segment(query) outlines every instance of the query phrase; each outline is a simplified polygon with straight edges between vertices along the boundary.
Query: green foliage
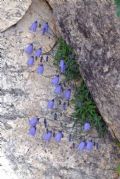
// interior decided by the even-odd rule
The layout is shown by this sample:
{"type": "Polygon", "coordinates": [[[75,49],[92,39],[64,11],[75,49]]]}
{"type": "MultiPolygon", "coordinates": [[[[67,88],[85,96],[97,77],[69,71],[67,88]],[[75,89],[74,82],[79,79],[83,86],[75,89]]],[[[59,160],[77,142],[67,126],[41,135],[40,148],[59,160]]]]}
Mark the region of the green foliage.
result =
{"type": "Polygon", "coordinates": [[[76,58],[72,48],[67,44],[66,43],[61,37],[58,41],[58,47],[57,51],[55,55],[55,59],[54,63],[55,65],[59,65],[60,60],[63,59],[64,59],[67,67],[65,74],[66,80],[68,81],[72,80],[76,80],[80,78],[80,74],[78,65],[75,59],[76,58]]]}
{"type": "Polygon", "coordinates": [[[120,177],[120,162],[117,167],[116,171],[120,177]]]}
{"type": "Polygon", "coordinates": [[[117,15],[118,16],[120,17],[120,0],[115,0],[116,7],[117,15]]]}
{"type": "Polygon", "coordinates": [[[89,91],[88,90],[88,89],[85,84],[83,80],[82,83],[78,86],[76,88],[74,97],[75,111],[73,114],[73,118],[75,119],[75,124],[79,122],[79,123],[83,125],[86,121],[86,120],[90,122],[93,127],[95,127],[100,135],[100,136],[104,136],[104,135],[106,131],[106,125],[99,113],[98,114],[97,108],[91,96],[89,91]]]}
{"type": "Polygon", "coordinates": [[[60,38],[58,41],[58,47],[55,55],[55,59],[54,64],[58,66],[60,61],[63,58],[65,60],[67,67],[65,75],[66,79],[68,82],[72,80],[79,80],[79,85],[76,86],[75,90],[74,99],[70,102],[74,102],[73,103],[75,107],[75,110],[73,114],[74,124],[75,126],[78,122],[79,123],[83,125],[86,121],[87,119],[91,124],[91,125],[97,129],[98,133],[102,136],[105,134],[106,130],[106,125],[99,113],[98,114],[97,108],[84,82],[83,82],[80,84],[81,75],[80,74],[79,67],[76,61],[76,57],[74,52],[72,48],[68,45],[66,43],[63,39],[60,38]]]}

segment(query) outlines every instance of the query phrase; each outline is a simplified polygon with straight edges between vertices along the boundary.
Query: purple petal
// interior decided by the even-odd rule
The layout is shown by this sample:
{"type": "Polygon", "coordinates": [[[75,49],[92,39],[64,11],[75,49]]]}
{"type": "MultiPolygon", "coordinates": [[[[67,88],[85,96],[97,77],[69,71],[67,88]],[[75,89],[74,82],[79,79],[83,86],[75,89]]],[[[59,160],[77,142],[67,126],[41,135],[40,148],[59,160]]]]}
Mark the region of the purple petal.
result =
{"type": "Polygon", "coordinates": [[[39,123],[39,119],[36,117],[31,117],[33,118],[29,119],[29,125],[33,127],[34,127],[39,123]]]}
{"type": "Polygon", "coordinates": [[[61,140],[63,136],[62,132],[58,132],[55,136],[55,141],[59,143],[61,140]]]}
{"type": "Polygon", "coordinates": [[[52,79],[51,82],[53,85],[57,85],[59,82],[59,75],[55,75],[52,79]]]}
{"type": "Polygon", "coordinates": [[[34,62],[34,57],[32,56],[28,59],[27,64],[29,66],[33,66],[34,62]]]}
{"type": "Polygon", "coordinates": [[[90,123],[86,122],[83,127],[83,131],[86,132],[90,130],[91,128],[91,127],[90,123]]]}
{"type": "Polygon", "coordinates": [[[35,51],[35,57],[40,57],[42,54],[42,48],[39,48],[39,49],[35,51]]]}
{"type": "Polygon", "coordinates": [[[42,28],[42,33],[44,36],[46,32],[47,33],[49,29],[49,26],[47,22],[45,23],[43,23],[42,28]]]}
{"type": "Polygon", "coordinates": [[[80,150],[84,150],[85,148],[85,144],[86,146],[85,142],[81,141],[83,142],[79,142],[81,143],[79,144],[77,149],[80,150]]]}
{"type": "Polygon", "coordinates": [[[62,91],[62,89],[61,85],[57,85],[54,91],[56,94],[60,95],[62,91]]]}
{"type": "Polygon", "coordinates": [[[47,108],[49,109],[53,109],[54,107],[54,100],[50,100],[49,99],[47,108]]]}
{"type": "Polygon", "coordinates": [[[60,61],[59,66],[62,67],[66,64],[65,63],[63,59],[61,60],[60,61]]]}
{"type": "Polygon", "coordinates": [[[67,110],[67,105],[64,101],[63,106],[63,110],[67,110]]]}
{"type": "Polygon", "coordinates": [[[50,131],[46,132],[43,136],[43,140],[47,142],[49,142],[52,136],[52,132],[50,131]]]}
{"type": "Polygon", "coordinates": [[[44,66],[43,65],[39,65],[37,69],[37,73],[39,74],[43,74],[44,70],[44,66]]]}
{"type": "Polygon", "coordinates": [[[34,136],[35,136],[36,132],[36,128],[34,127],[30,127],[29,131],[29,135],[34,136]]]}
{"type": "Polygon", "coordinates": [[[34,21],[36,22],[33,22],[29,29],[31,30],[29,31],[36,32],[38,24],[38,21],[34,21]]]}
{"type": "Polygon", "coordinates": [[[66,89],[64,93],[64,97],[66,100],[70,100],[71,94],[71,89],[67,89],[67,91],[66,89]]]}
{"type": "Polygon", "coordinates": [[[27,47],[25,47],[24,51],[28,54],[32,54],[33,50],[33,44],[31,43],[32,44],[28,44],[27,47]]]}
{"type": "Polygon", "coordinates": [[[92,150],[94,145],[92,141],[87,141],[86,150],[91,151],[92,150]]]}

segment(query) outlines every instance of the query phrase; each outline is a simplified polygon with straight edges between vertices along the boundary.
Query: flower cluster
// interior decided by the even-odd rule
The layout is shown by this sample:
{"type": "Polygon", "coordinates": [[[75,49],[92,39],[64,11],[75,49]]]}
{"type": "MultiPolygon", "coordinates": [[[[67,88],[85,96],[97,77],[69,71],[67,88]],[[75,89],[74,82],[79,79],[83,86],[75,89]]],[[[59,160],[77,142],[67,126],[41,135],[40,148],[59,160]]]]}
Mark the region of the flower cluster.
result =
{"type": "MultiPolygon", "coordinates": [[[[55,95],[60,96],[63,101],[62,106],[62,110],[67,110],[67,105],[71,99],[71,97],[72,89],[70,88],[64,89],[64,85],[62,83],[60,76],[60,74],[64,74],[66,70],[67,66],[64,59],[62,57],[59,62],[59,74],[54,75],[51,80],[51,84],[53,85],[55,95]]],[[[35,61],[35,59],[42,59],[43,55],[43,51],[42,47],[41,47],[36,50],[35,51],[33,43],[31,43],[27,45],[24,50],[25,52],[29,57],[27,63],[28,67],[32,67],[34,65],[35,61]]],[[[64,135],[64,133],[61,129],[61,131],[57,131],[56,133],[51,130],[48,129],[48,123],[45,117],[44,119],[44,126],[46,130],[46,131],[42,136],[43,141],[48,142],[50,142],[52,138],[58,143],[60,143],[64,135]]],[[[31,117],[28,122],[30,127],[29,130],[29,135],[33,136],[33,138],[36,134],[37,125],[39,124],[39,120],[42,121],[37,117],[31,117]]],[[[89,151],[93,150],[94,144],[92,141],[85,141],[83,140],[78,144],[76,148],[80,151],[85,149],[89,151]]],[[[54,99],[49,99],[46,107],[49,110],[54,110],[55,108],[55,102],[56,98],[54,99]]],[[[47,22],[45,22],[41,27],[42,36],[49,32],[49,26],[47,22]]],[[[29,29],[32,33],[36,32],[39,25],[38,21],[34,21],[36,22],[33,22],[29,29]]],[[[36,70],[37,73],[41,75],[44,73],[44,66],[41,60],[39,65],[36,70]]],[[[82,128],[83,133],[84,132],[86,132],[90,131],[91,127],[90,123],[88,122],[86,122],[82,128]]],[[[69,137],[69,142],[73,141],[72,140],[72,134],[70,134],[69,137]]],[[[46,56],[46,61],[48,61],[48,56],[46,56]]],[[[53,118],[57,119],[56,114],[53,118]]]]}
{"type": "MultiPolygon", "coordinates": [[[[43,52],[42,47],[39,48],[35,50],[34,48],[34,44],[32,43],[31,43],[27,45],[24,50],[25,52],[28,56],[28,58],[27,63],[28,67],[32,67],[34,65],[35,61],[35,59],[39,59],[40,58],[42,59],[43,52]]],[[[49,29],[49,27],[47,21],[46,23],[45,21],[42,25],[41,30],[40,30],[43,36],[44,35],[47,33],[48,33],[49,29]]],[[[30,27],[29,29],[31,33],[32,32],[33,33],[37,31],[38,25],[39,24],[38,21],[34,21],[30,27]]],[[[42,62],[42,60],[41,60],[39,65],[37,69],[36,68],[36,72],[40,75],[42,75],[44,71],[44,66],[42,62]]],[[[46,61],[48,61],[48,56],[46,56],[46,61]]]]}

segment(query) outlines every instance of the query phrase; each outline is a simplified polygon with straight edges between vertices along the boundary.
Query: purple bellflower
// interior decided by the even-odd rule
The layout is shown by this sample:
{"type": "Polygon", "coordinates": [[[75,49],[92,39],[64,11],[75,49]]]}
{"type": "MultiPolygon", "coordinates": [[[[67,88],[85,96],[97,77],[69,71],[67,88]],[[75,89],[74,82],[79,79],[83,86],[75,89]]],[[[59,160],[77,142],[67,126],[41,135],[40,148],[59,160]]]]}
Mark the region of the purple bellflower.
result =
{"type": "Polygon", "coordinates": [[[39,122],[39,118],[35,117],[33,117],[29,119],[29,124],[31,127],[35,127],[39,122]]]}
{"type": "Polygon", "coordinates": [[[42,28],[42,34],[45,35],[45,33],[48,33],[49,27],[48,22],[44,22],[46,23],[43,23],[42,28]]]}
{"type": "Polygon", "coordinates": [[[94,143],[91,141],[87,141],[86,146],[86,150],[91,151],[93,149],[94,143]]]}
{"type": "Polygon", "coordinates": [[[80,142],[80,143],[77,148],[79,150],[84,150],[85,149],[85,145],[86,145],[84,141],[80,142]]]}
{"type": "Polygon", "coordinates": [[[54,107],[54,98],[53,100],[49,100],[48,103],[47,109],[48,108],[49,109],[53,109],[54,107]]]}
{"type": "Polygon", "coordinates": [[[55,141],[59,143],[61,140],[63,136],[62,132],[60,130],[55,136],[55,141]]]}
{"type": "Polygon", "coordinates": [[[29,130],[29,135],[33,136],[34,137],[36,133],[36,127],[31,126],[29,130]]]}
{"type": "Polygon", "coordinates": [[[39,48],[39,49],[35,51],[35,57],[40,57],[42,54],[42,48],[39,48]]]}
{"type": "Polygon", "coordinates": [[[83,131],[86,132],[90,130],[91,128],[91,127],[90,123],[86,122],[83,127],[83,131]]]}
{"type": "Polygon", "coordinates": [[[33,50],[33,44],[31,43],[32,44],[28,44],[27,47],[25,47],[24,51],[28,54],[30,54],[28,55],[32,54],[33,50]]]}
{"type": "Polygon", "coordinates": [[[32,66],[34,65],[34,56],[32,56],[28,59],[27,64],[27,65],[31,67],[32,66]]]}
{"type": "Polygon", "coordinates": [[[35,32],[36,32],[38,25],[38,21],[34,21],[31,25],[29,29],[30,31],[35,32]]]}
{"type": "Polygon", "coordinates": [[[41,65],[39,65],[37,69],[37,73],[41,75],[41,73],[42,75],[44,71],[44,67],[42,63],[41,65]]]}
{"type": "Polygon", "coordinates": [[[64,97],[66,100],[70,100],[71,96],[71,89],[67,89],[66,91],[65,89],[64,96],[64,97]]]}
{"type": "Polygon", "coordinates": [[[57,85],[54,91],[57,95],[60,95],[62,92],[62,86],[61,85],[57,85]]]}
{"type": "Polygon", "coordinates": [[[60,61],[59,65],[61,73],[64,73],[66,68],[66,66],[64,60],[63,59],[61,60],[60,61]]]}
{"type": "Polygon", "coordinates": [[[53,85],[57,85],[59,82],[59,75],[55,75],[52,79],[51,82],[53,85]]]}
{"type": "Polygon", "coordinates": [[[52,131],[47,131],[45,134],[44,132],[43,139],[45,142],[49,142],[52,136],[52,131]]]}

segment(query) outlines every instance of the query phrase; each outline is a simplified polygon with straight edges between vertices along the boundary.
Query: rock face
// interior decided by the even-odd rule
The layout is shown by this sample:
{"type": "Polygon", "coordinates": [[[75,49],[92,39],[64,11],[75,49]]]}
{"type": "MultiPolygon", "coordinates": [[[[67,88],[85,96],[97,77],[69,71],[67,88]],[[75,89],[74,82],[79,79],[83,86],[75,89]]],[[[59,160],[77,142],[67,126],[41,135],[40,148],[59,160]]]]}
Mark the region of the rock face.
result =
{"type": "Polygon", "coordinates": [[[120,65],[120,26],[117,17],[115,17],[115,13],[114,6],[112,0],[103,0],[102,2],[99,0],[84,0],[66,0],[61,1],[47,0],[53,8],[54,12],[57,22],[62,35],[66,41],[74,47],[78,56],[78,62],[80,66],[81,73],[84,78],[91,93],[97,105],[100,112],[107,124],[113,136],[115,136],[120,141],[120,88],[120,77],[119,73],[120,65]]]}
{"type": "Polygon", "coordinates": [[[17,23],[24,15],[28,9],[31,4],[32,1],[30,0],[10,0],[12,1],[6,0],[5,1],[3,0],[1,1],[0,2],[0,32],[1,32],[5,30],[11,26],[17,23]]]}
{"type": "MultiPolygon", "coordinates": [[[[54,21],[52,17],[52,12],[44,1],[34,0],[31,6],[22,19],[14,26],[2,33],[0,33],[0,148],[0,172],[1,178],[18,179],[93,179],[118,179],[118,175],[116,174],[115,169],[119,162],[120,154],[115,144],[110,140],[108,136],[104,139],[99,139],[97,132],[93,130],[89,133],[80,133],[80,127],[78,126],[75,131],[71,131],[72,122],[69,117],[70,112],[72,107],[70,106],[66,112],[62,112],[59,110],[47,111],[47,100],[55,98],[54,89],[51,83],[51,77],[59,71],[53,66],[53,57],[49,58],[48,63],[43,60],[45,71],[42,77],[35,72],[39,62],[37,60],[33,68],[28,68],[26,64],[28,57],[24,52],[24,47],[29,43],[33,42],[35,48],[43,47],[43,52],[49,51],[55,42],[55,38],[52,36],[42,36],[40,30],[37,30],[36,36],[34,33],[30,33],[28,29],[32,22],[37,19],[41,24],[43,20],[48,21],[52,29],[54,29],[54,21]],[[75,136],[74,141],[77,145],[83,138],[86,140],[93,140],[98,146],[98,150],[96,145],[93,151],[89,152],[85,151],[79,153],[76,148],[72,148],[72,142],[68,142],[68,135],[72,132],[75,136]],[[64,133],[64,137],[59,145],[58,145],[52,137],[51,142],[46,144],[42,139],[42,135],[46,130],[43,123],[44,118],[47,118],[49,131],[50,130],[57,132],[57,131],[62,129],[64,133]],[[36,115],[40,117],[40,122],[37,127],[37,133],[35,137],[30,137],[28,134],[28,118],[36,115]],[[58,119],[54,121],[54,114],[57,113],[58,119]]],[[[57,102],[55,106],[58,106],[57,102]]]]}

